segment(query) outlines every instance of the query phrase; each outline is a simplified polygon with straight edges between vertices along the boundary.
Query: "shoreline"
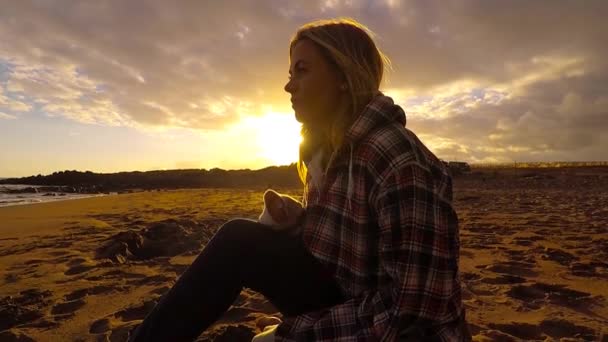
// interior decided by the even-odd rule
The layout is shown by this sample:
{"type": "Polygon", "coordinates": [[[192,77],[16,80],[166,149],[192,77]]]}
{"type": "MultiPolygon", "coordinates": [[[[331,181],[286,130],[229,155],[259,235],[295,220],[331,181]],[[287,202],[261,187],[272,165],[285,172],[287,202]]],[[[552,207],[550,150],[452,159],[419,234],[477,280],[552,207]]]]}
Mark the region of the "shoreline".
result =
{"type": "Polygon", "coordinates": [[[82,188],[69,186],[57,185],[38,185],[16,184],[4,184],[0,185],[0,207],[6,207],[53,202],[68,200],[72,200],[116,194],[118,192],[102,192],[96,191],[92,192],[86,191],[82,188]]]}
{"type": "Polygon", "coordinates": [[[21,202],[13,201],[4,203],[0,201],[0,208],[19,206],[35,205],[39,204],[50,203],[74,200],[79,200],[94,197],[101,197],[118,195],[118,193],[111,193],[109,194],[87,194],[65,195],[58,195],[46,196],[46,198],[33,202],[26,198],[21,202]]]}

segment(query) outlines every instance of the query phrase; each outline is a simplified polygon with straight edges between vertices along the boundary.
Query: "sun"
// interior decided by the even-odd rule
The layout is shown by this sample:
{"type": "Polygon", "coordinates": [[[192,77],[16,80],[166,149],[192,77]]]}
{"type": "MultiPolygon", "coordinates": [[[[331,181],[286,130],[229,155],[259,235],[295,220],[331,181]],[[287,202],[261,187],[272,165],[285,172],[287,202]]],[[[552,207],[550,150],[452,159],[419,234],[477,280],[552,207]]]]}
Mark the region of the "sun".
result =
{"type": "Polygon", "coordinates": [[[300,134],[301,124],[296,121],[293,114],[279,113],[268,111],[263,116],[250,117],[246,118],[244,122],[248,128],[252,130],[259,157],[265,160],[272,165],[287,165],[297,161],[299,145],[302,139],[300,134]]]}

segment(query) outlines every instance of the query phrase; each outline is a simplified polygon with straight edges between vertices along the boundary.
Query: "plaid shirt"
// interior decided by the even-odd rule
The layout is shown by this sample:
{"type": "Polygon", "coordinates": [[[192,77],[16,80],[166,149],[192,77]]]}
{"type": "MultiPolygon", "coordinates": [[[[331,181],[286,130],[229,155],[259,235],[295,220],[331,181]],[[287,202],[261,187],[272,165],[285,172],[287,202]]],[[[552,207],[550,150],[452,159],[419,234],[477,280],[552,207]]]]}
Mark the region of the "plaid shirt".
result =
{"type": "Polygon", "coordinates": [[[405,128],[405,113],[388,97],[381,95],[372,100],[347,132],[343,147],[336,152],[319,188],[311,188],[305,193],[306,213],[303,230],[303,239],[308,249],[333,275],[347,300],[341,304],[295,317],[286,317],[276,332],[276,341],[461,341],[471,339],[464,322],[464,311],[461,301],[458,267],[459,251],[458,218],[452,206],[452,182],[445,165],[432,154],[412,132],[405,128]]]}

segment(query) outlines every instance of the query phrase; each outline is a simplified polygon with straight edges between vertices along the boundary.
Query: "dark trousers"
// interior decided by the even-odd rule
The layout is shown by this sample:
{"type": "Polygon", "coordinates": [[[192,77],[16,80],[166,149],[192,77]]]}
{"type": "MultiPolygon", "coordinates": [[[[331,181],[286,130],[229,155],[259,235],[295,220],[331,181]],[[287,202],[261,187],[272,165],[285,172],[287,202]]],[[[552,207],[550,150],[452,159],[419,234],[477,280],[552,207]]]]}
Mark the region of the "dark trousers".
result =
{"type": "Polygon", "coordinates": [[[292,316],[334,305],[343,301],[338,285],[323,269],[321,265],[305,248],[300,237],[273,230],[252,220],[236,219],[228,222],[222,226],[172,288],[168,291],[135,331],[130,341],[192,341],[219,318],[235,300],[244,286],[263,294],[284,316],[292,316]]]}

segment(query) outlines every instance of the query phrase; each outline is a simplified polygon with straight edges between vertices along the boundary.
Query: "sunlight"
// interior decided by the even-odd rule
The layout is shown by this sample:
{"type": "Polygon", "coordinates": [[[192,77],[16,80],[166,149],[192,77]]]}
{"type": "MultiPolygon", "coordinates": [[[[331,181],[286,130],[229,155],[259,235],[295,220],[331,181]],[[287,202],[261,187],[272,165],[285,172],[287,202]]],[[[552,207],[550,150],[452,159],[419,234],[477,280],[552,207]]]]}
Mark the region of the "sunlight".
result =
{"type": "Polygon", "coordinates": [[[278,113],[269,111],[264,115],[259,117],[253,116],[244,118],[242,124],[251,132],[254,137],[259,156],[267,160],[271,165],[287,165],[297,161],[298,157],[298,150],[301,139],[300,131],[301,125],[297,122],[292,114],[278,113]]]}

